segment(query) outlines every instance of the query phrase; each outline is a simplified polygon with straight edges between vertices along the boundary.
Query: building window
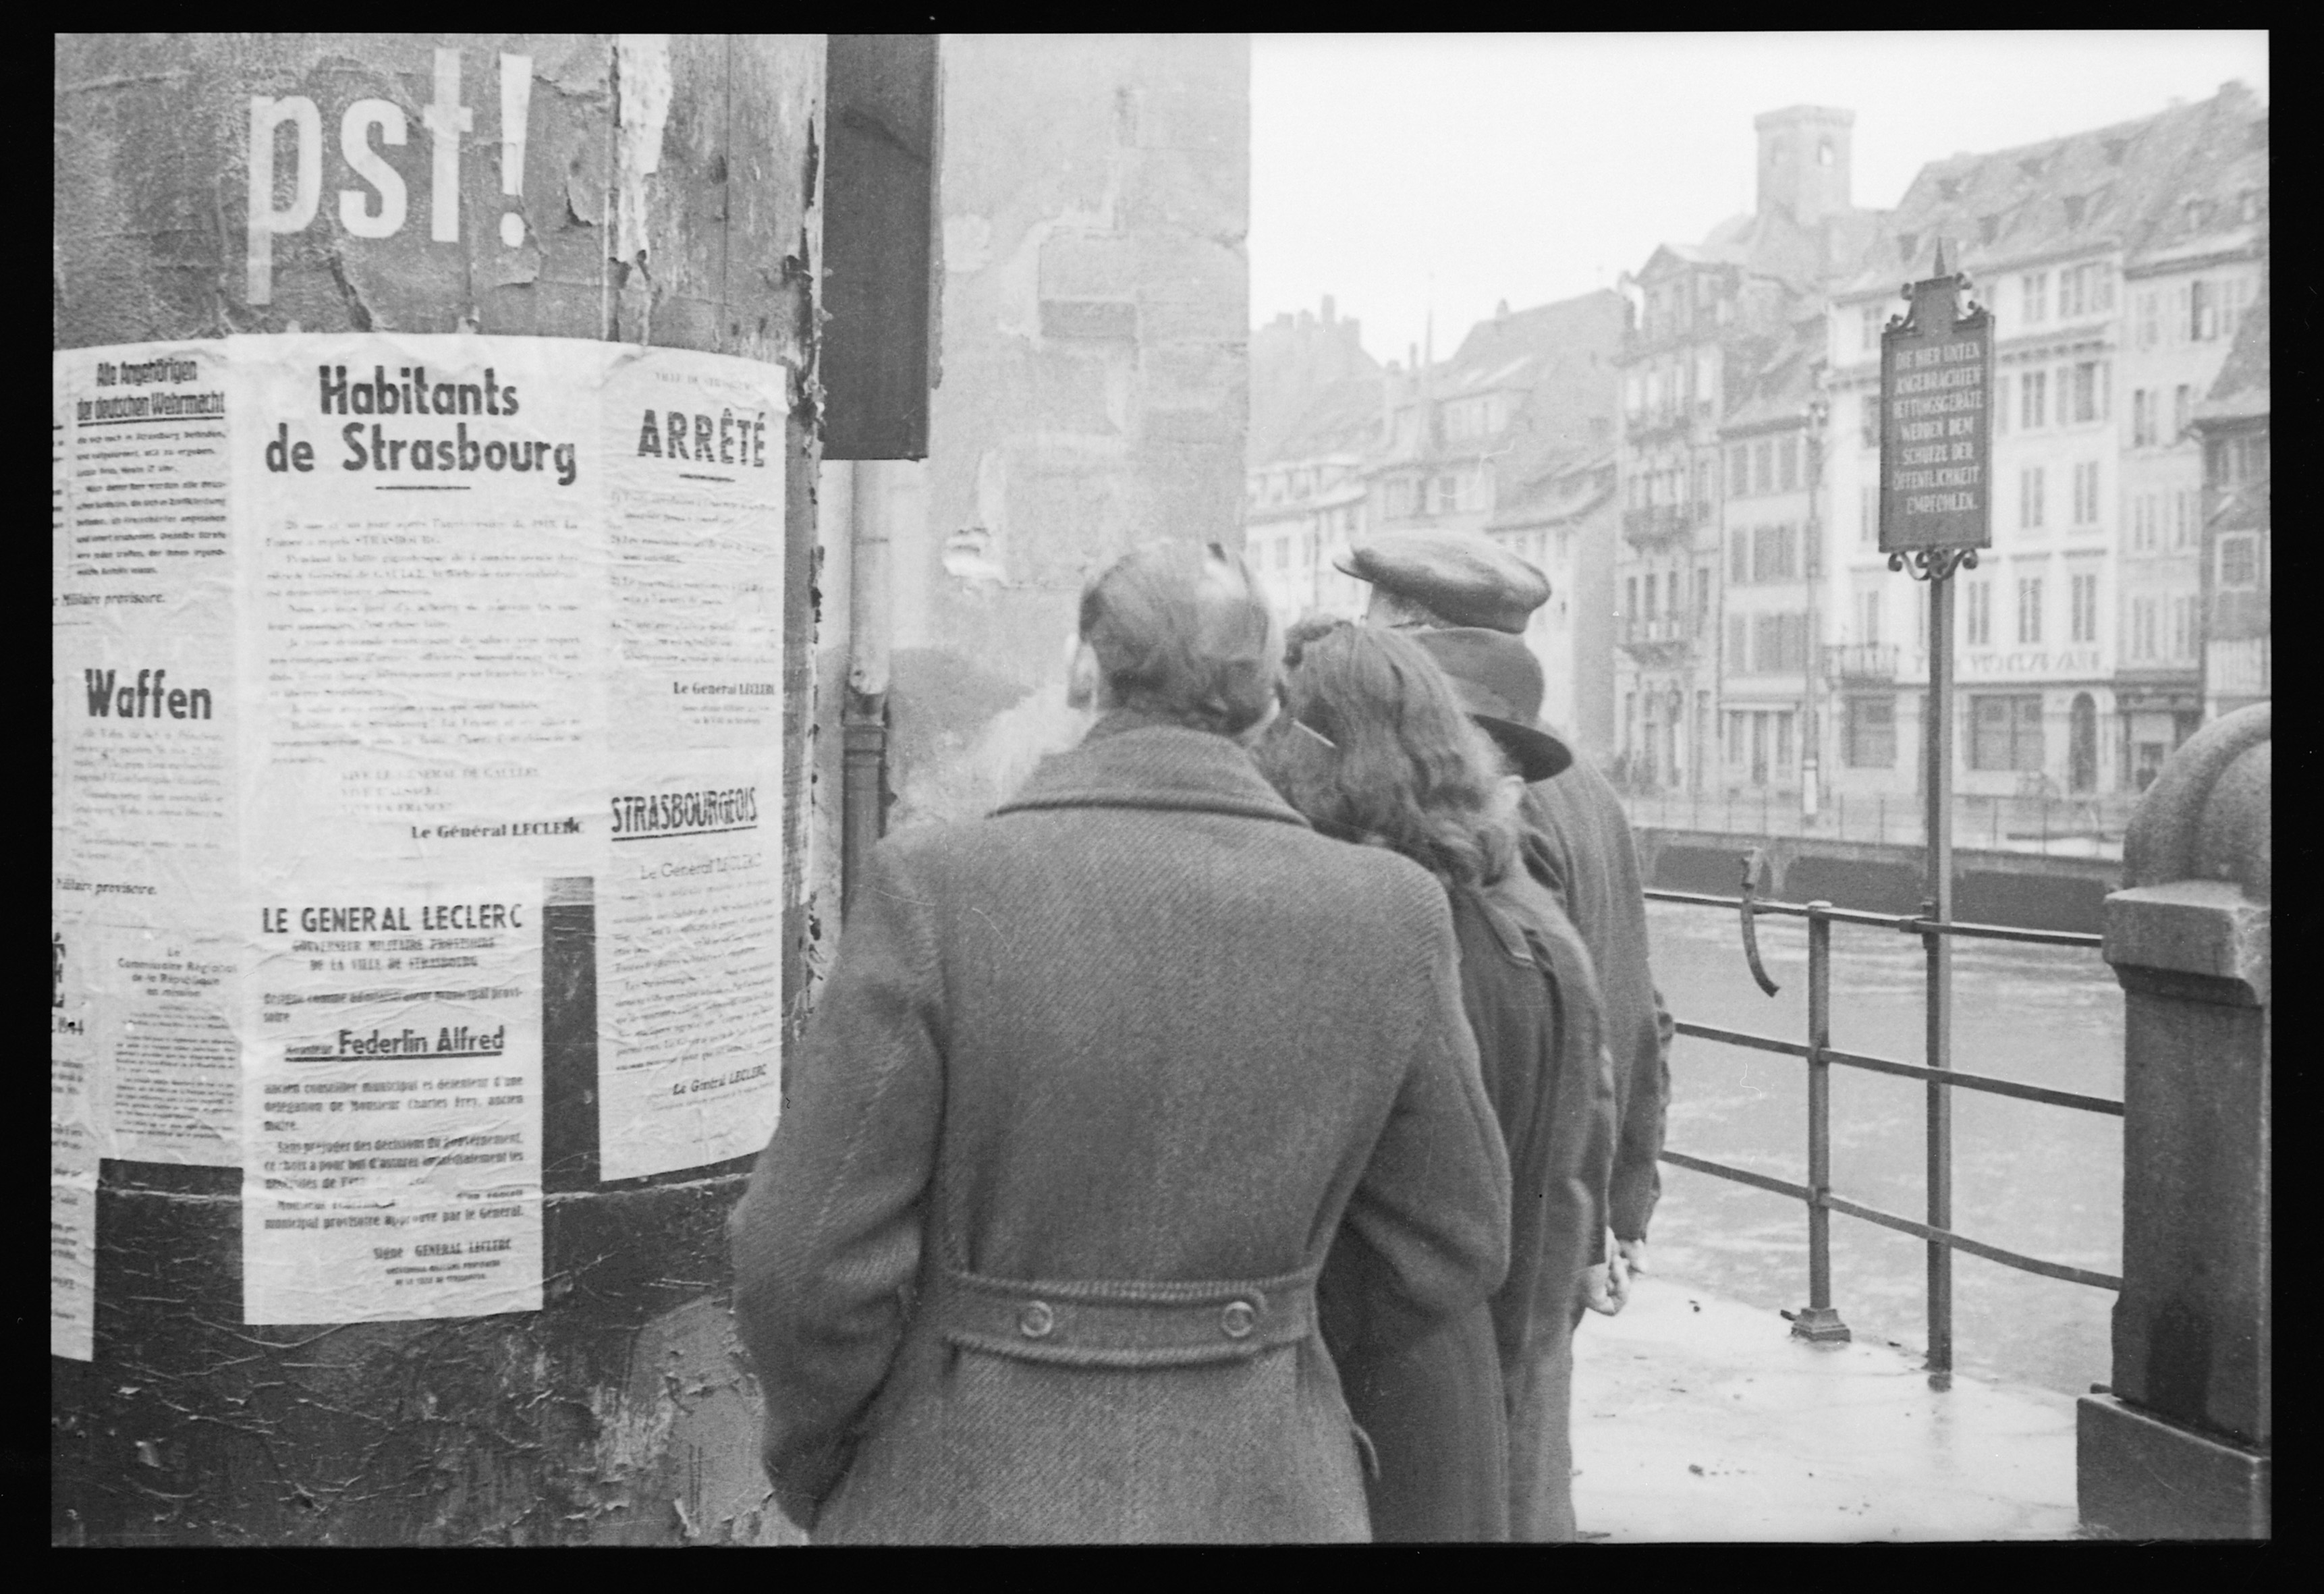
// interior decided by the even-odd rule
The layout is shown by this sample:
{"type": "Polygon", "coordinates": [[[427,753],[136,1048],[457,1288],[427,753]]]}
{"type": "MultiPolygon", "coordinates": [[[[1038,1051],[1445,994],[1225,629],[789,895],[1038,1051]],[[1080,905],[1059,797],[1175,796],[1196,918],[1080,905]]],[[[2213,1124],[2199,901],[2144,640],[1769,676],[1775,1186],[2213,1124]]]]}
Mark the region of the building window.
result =
{"type": "Polygon", "coordinates": [[[1740,615],[1729,615],[1728,624],[1727,645],[1727,668],[1732,674],[1746,674],[1750,671],[1747,655],[1748,628],[1746,620],[1740,615]]]}
{"type": "Polygon", "coordinates": [[[2133,392],[2133,446],[2141,447],[2153,446],[2155,440],[2155,408],[2150,390],[2139,389],[2133,392]]]}
{"type": "Polygon", "coordinates": [[[2075,423],[2089,423],[2104,419],[2106,410],[2104,369],[2101,362],[2088,361],[2076,364],[2072,368],[2071,402],[2072,408],[2070,417],[2061,417],[2075,423]]]}
{"type": "Polygon", "coordinates": [[[1638,579],[1634,576],[1626,579],[1625,617],[1634,622],[1639,618],[1638,597],[1638,579]]]}
{"type": "Polygon", "coordinates": [[[2021,276],[2022,319],[2028,324],[2041,323],[2048,319],[2047,299],[2047,272],[2036,272],[2021,276]]]}
{"type": "Polygon", "coordinates": [[[1851,698],[1845,701],[1843,725],[1843,759],[1852,768],[1894,769],[1896,749],[1894,698],[1851,698]]]}
{"type": "Polygon", "coordinates": [[[1877,449],[1879,440],[1879,415],[1877,397],[1868,396],[1858,404],[1858,425],[1860,447],[1864,449],[1877,449]]]}
{"type": "Polygon", "coordinates": [[[1748,492],[1748,450],[1744,446],[1737,445],[1728,449],[1728,495],[1732,498],[1744,496],[1748,492]]]}
{"type": "Polygon", "coordinates": [[[1745,714],[1738,711],[1729,711],[1726,716],[1726,760],[1729,766],[1739,766],[1744,760],[1746,736],[1744,731],[1745,714]]]}
{"type": "Polygon", "coordinates": [[[2136,303],[2136,339],[2140,348],[2152,348],[2160,342],[2160,294],[2150,290],[2139,294],[2136,303]]]}
{"type": "Polygon", "coordinates": [[[1991,642],[1991,602],[1993,583],[1989,580],[1977,579],[1967,583],[1966,629],[1968,644],[1976,647],[1990,646],[1991,642]]]}
{"type": "Polygon", "coordinates": [[[1766,440],[1761,440],[1753,446],[1753,492],[1763,495],[1772,491],[1772,443],[1766,440]]]}
{"type": "Polygon", "coordinates": [[[2221,588],[2255,588],[2258,584],[2258,540],[2254,533],[2221,535],[2218,547],[2218,582],[2221,588]]]}
{"type": "Polygon", "coordinates": [[[1711,572],[1708,567],[1700,567],[1694,572],[1695,630],[1699,634],[1706,629],[1710,616],[1711,602],[1711,572]]]}
{"type": "Polygon", "coordinates": [[[2174,495],[2174,512],[2173,549],[2181,551],[2194,548],[2200,534],[2200,502],[2197,489],[2179,489],[2174,495]]]}
{"type": "Polygon", "coordinates": [[[1779,469],[1779,490],[1787,492],[1796,490],[1800,477],[1800,439],[1795,436],[1787,436],[1781,440],[1778,447],[1779,469]]]}
{"type": "Polygon", "coordinates": [[[1730,530],[1729,559],[1729,579],[1731,584],[1739,585],[1750,580],[1750,532],[1748,528],[1738,527],[1730,530]]]}
{"type": "Polygon", "coordinates": [[[2172,658],[2182,661],[2192,659],[2195,654],[2194,638],[2195,598],[2188,596],[2172,599],[2172,658]]]}
{"type": "Polygon", "coordinates": [[[1860,353],[1874,353],[1878,349],[1883,323],[1881,306],[1876,303],[1863,307],[1860,315],[1860,353]]]}
{"type": "Polygon", "coordinates": [[[2186,436],[2191,422],[2192,391],[2190,385],[2181,383],[2176,386],[2173,396],[2172,442],[2177,442],[2186,436]]]}
{"type": "Polygon", "coordinates": [[[1765,582],[1796,579],[1798,576],[1796,558],[1796,528],[1787,523],[1779,525],[1763,525],[1757,529],[1755,540],[1752,576],[1755,581],[1765,582]]]}
{"type": "MultiPolygon", "coordinates": [[[[2088,265],[2061,270],[2059,276],[2058,310],[2061,320],[2075,318],[2085,313],[2087,292],[2090,269],[2088,265]]],[[[2066,201],[2070,226],[2079,225],[2081,204],[2080,197],[2068,197],[2066,201]]]]}
{"type": "Polygon", "coordinates": [[[1654,574],[1647,574],[1644,579],[1645,607],[1644,617],[1650,624],[1658,617],[1658,577],[1654,574]]]}
{"type": "Polygon", "coordinates": [[[2039,770],[2043,767],[2041,698],[2038,695],[1978,696],[1971,699],[1970,767],[1981,770],[2039,770]]]}
{"type": "Polygon", "coordinates": [[[2096,573],[2081,573],[2070,576],[2071,640],[2079,643],[2094,643],[2097,640],[2098,580],[2096,573]]]}
{"type": "Polygon", "coordinates": [[[1868,484],[1859,490],[1859,545],[1869,548],[1877,545],[1878,526],[1877,487],[1868,484]]]}
{"type": "Polygon", "coordinates": [[[2078,462],[2074,467],[2073,488],[2073,523],[2078,526],[2095,526],[2099,520],[2100,469],[2098,461],[2078,462]]]}
{"type": "Polygon", "coordinates": [[[2020,577],[2017,583],[2016,640],[2021,645],[2038,645],[2043,640],[2043,577],[2020,577]]]}
{"type": "Polygon", "coordinates": [[[2157,650],[2156,602],[2150,598],[2141,598],[2134,601],[2131,606],[2131,653],[2134,660],[2149,661],[2155,658],[2157,650]]]}
{"type": "Polygon", "coordinates": [[[2044,497],[2044,467],[2034,466],[2022,469],[2020,473],[2020,525],[2022,530],[2039,530],[2043,524],[2044,497]]]}
{"type": "Polygon", "coordinates": [[[1880,640],[1881,594],[1877,588],[1859,593],[1859,640],[1867,646],[1877,646],[1880,640]]]}
{"type": "Polygon", "coordinates": [[[1788,712],[1780,712],[1775,716],[1775,769],[1780,773],[1788,773],[1792,767],[1793,760],[1792,747],[1793,742],[1794,715],[1788,712]]]}
{"type": "Polygon", "coordinates": [[[2218,284],[2199,279],[2190,285],[2190,305],[2189,336],[2193,342],[2213,341],[2219,336],[2218,284]]]}
{"type": "Polygon", "coordinates": [[[2156,543],[2157,524],[2159,518],[2159,502],[2155,494],[2142,494],[2133,501],[2133,517],[2131,537],[2131,550],[2136,553],[2153,552],[2156,543]]]}
{"type": "Polygon", "coordinates": [[[2020,425],[2023,429],[2033,429],[2045,426],[2047,376],[2046,370],[2023,373],[2020,378],[2020,425]]]}

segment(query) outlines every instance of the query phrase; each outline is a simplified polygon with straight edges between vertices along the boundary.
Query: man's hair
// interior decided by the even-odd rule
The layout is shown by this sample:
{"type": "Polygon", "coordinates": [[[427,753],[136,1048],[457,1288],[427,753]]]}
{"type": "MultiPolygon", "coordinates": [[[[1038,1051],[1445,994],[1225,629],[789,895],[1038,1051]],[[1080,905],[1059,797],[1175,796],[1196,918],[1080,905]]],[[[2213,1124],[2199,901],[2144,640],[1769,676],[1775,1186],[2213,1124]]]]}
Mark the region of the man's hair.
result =
{"type": "Polygon", "coordinates": [[[1286,658],[1284,716],[1255,751],[1256,761],[1285,798],[1325,834],[1388,847],[1416,861],[1450,884],[1491,883],[1514,866],[1517,839],[1513,804],[1502,787],[1505,765],[1498,749],[1467,715],[1443,670],[1417,643],[1392,631],[1338,622],[1304,621],[1293,629],[1286,658]]]}
{"type": "Polygon", "coordinates": [[[1133,549],[1086,583],[1079,608],[1079,635],[1092,647],[1111,700],[1118,706],[1220,735],[1234,736],[1262,719],[1273,701],[1282,642],[1270,613],[1240,557],[1214,543],[1153,542],[1133,549]]]}

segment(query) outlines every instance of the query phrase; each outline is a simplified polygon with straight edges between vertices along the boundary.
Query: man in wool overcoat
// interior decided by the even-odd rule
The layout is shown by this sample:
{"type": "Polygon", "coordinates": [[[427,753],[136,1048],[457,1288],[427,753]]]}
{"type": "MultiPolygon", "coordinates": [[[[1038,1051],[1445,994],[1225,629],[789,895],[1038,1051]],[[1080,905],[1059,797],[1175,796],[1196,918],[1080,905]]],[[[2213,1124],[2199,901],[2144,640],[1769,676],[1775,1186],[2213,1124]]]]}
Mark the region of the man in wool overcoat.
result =
{"type": "Polygon", "coordinates": [[[788,1062],[783,1117],[732,1223],[739,1322],[766,1396],[765,1460],[780,1507],[820,1542],[1306,1541],[1366,1538],[1363,1450],[1315,1325],[1314,1277],[1343,1224],[1383,1260],[1379,1284],[1420,1319],[1466,1310],[1494,1292],[1508,1268],[1508,1166],[1462,1007],[1456,951],[1443,890],[1408,860],[1323,839],[1275,794],[1236,742],[1272,713],[1278,641],[1239,558],[1173,544],[1133,552],[1084,589],[1074,677],[1101,716],[1083,744],[1044,762],[1019,793],[982,821],[904,832],[881,843],[805,1041],[788,1062]]]}

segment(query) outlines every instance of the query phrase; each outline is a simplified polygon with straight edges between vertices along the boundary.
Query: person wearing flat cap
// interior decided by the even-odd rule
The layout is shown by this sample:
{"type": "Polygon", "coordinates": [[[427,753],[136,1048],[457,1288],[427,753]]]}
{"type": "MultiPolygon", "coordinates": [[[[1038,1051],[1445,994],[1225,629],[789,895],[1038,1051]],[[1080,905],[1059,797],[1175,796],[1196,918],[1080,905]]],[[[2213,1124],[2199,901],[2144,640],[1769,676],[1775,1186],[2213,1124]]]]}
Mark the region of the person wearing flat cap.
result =
{"type": "MultiPolygon", "coordinates": [[[[1604,1046],[1611,1055],[1616,1127],[1605,1216],[1616,1244],[1603,1294],[1582,1303],[1607,1314],[1621,1310],[1630,1273],[1645,1271],[1647,1229],[1661,1190],[1658,1171],[1668,1093],[1667,1055],[1674,1024],[1651,974],[1641,873],[1628,817],[1606,777],[1538,719],[1544,683],[1538,662],[1521,638],[1529,618],[1552,594],[1543,573],[1484,536],[1465,531],[1383,532],[1358,542],[1334,561],[1337,568],[1371,585],[1364,622],[1405,631],[1427,649],[1527,784],[1519,808],[1527,872],[1550,892],[1586,952],[1595,977],[1604,1046]]],[[[1548,1537],[1571,1536],[1570,1459],[1542,1459],[1548,1537]]],[[[1562,1414],[1570,1397],[1571,1334],[1536,1362],[1549,1385],[1540,1402],[1562,1414]]],[[[1547,1448],[1566,1434],[1558,1420],[1547,1448]]]]}

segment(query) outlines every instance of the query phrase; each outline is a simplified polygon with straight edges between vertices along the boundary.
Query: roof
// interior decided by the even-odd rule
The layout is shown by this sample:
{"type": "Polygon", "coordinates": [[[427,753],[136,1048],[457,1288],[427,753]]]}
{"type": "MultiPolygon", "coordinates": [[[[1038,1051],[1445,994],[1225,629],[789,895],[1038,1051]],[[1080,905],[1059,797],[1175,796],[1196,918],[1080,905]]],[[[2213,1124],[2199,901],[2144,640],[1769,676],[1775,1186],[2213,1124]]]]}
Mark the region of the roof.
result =
{"type": "Polygon", "coordinates": [[[1375,374],[1345,378],[1317,390],[1301,406],[1274,419],[1265,436],[1261,434],[1255,416],[1248,459],[1253,467],[1278,461],[1303,459],[1340,452],[1365,453],[1376,447],[1382,424],[1385,377],[1375,374]]]}
{"type": "Polygon", "coordinates": [[[1564,449],[1543,462],[1540,470],[1521,478],[1506,472],[1497,485],[1495,509],[1487,524],[1488,530],[1553,522],[1574,518],[1613,498],[1615,489],[1613,472],[1615,455],[1609,447],[1564,449]]]}
{"type": "Polygon", "coordinates": [[[1736,430],[1775,423],[1802,421],[1808,404],[1816,391],[1817,367],[1825,351],[1821,320],[1794,326],[1753,372],[1730,373],[1728,392],[1732,407],[1722,421],[1722,430],[1736,430]]]}
{"type": "Polygon", "coordinates": [[[1434,403],[1500,392],[1516,395],[1501,431],[1453,442],[1432,438],[1423,428],[1371,462],[1375,467],[1450,456],[1497,458],[1503,478],[1531,479],[1551,454],[1591,443],[1587,417],[1604,416],[1610,429],[1615,392],[1610,365],[1618,355],[1628,315],[1626,299],[1613,290],[1599,290],[1480,321],[1471,327],[1452,356],[1403,383],[1397,401],[1400,409],[1416,403],[1424,390],[1434,403]]]}
{"type": "Polygon", "coordinates": [[[2252,245],[2240,199],[2246,190],[2265,195],[2267,113],[2240,83],[2229,83],[2209,100],[2052,140],[1981,154],[1961,153],[1923,164],[1896,207],[1882,219],[1853,272],[1833,290],[1841,295],[1894,291],[1900,280],[1931,275],[1938,240],[1945,242],[1950,266],[1971,272],[2105,247],[2123,250],[2126,268],[2167,261],[2173,250],[2189,257],[2252,245]]]}
{"type": "Polygon", "coordinates": [[[2195,411],[2196,420],[2229,420],[2267,417],[2270,412],[2270,301],[2266,278],[2264,273],[2256,299],[2245,310],[2234,342],[2217,380],[2195,411]]]}
{"type": "Polygon", "coordinates": [[[2238,488],[2227,494],[2213,515],[2210,524],[2214,531],[2266,530],[2270,526],[2272,476],[2263,476],[2238,488]]]}

